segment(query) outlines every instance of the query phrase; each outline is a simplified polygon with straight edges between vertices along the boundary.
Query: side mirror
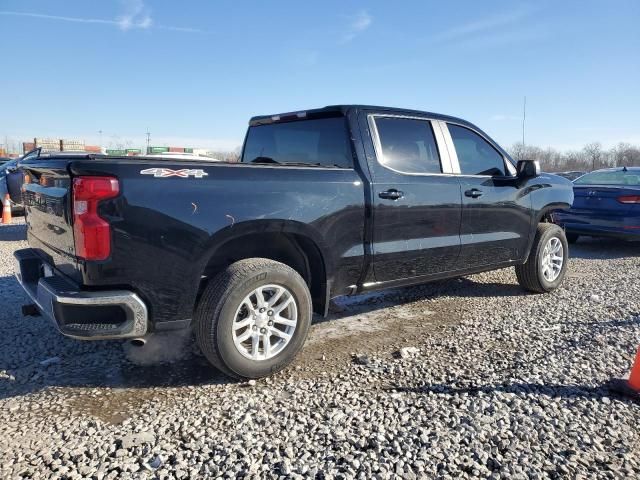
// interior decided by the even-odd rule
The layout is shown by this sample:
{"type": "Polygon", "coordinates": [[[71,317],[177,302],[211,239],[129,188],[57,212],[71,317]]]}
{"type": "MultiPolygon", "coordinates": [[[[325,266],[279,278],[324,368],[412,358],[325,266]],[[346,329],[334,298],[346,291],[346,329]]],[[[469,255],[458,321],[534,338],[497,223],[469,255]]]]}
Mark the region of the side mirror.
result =
{"type": "Polygon", "coordinates": [[[540,173],[541,170],[539,162],[536,160],[519,160],[517,163],[517,176],[520,178],[530,178],[537,177],[540,173]]]}

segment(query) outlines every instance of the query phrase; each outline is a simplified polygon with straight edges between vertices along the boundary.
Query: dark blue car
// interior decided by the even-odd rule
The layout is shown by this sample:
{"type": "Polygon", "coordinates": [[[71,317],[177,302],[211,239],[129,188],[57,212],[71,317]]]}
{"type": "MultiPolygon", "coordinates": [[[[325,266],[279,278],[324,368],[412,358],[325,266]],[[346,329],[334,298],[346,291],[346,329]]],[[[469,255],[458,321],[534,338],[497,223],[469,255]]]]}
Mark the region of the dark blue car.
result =
{"type": "Polygon", "coordinates": [[[555,222],[566,230],[567,240],[571,243],[575,242],[581,235],[597,237],[613,237],[634,240],[640,240],[640,167],[620,167],[593,171],[574,180],[574,201],[571,209],[567,210],[554,212],[553,216],[555,222]]]}

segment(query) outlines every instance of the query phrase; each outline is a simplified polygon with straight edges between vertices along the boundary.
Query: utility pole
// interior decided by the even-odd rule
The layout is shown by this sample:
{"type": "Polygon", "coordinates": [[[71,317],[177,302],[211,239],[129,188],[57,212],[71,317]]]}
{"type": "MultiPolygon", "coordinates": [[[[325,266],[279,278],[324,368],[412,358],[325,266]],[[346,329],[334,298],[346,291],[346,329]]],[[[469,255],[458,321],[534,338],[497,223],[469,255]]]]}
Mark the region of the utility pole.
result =
{"type": "Polygon", "coordinates": [[[522,146],[523,152],[524,154],[525,144],[525,132],[526,112],[526,96],[524,96],[523,105],[523,110],[522,131],[522,146]]]}
{"type": "Polygon", "coordinates": [[[146,150],[145,154],[149,154],[150,153],[149,151],[150,139],[151,133],[150,133],[147,128],[146,137],[146,150]]]}

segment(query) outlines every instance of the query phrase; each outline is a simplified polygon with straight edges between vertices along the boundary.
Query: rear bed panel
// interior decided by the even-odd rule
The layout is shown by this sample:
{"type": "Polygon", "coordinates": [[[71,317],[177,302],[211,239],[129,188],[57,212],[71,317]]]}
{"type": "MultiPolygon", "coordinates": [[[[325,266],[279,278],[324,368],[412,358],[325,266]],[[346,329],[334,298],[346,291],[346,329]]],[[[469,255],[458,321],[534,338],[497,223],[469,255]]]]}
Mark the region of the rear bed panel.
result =
{"type": "MultiPolygon", "coordinates": [[[[75,277],[83,290],[126,289],[135,293],[149,306],[149,314],[155,328],[169,328],[169,324],[190,320],[205,265],[217,246],[247,231],[254,234],[259,227],[265,232],[280,232],[286,230],[312,238],[325,255],[328,271],[337,273],[334,283],[340,291],[356,281],[361,271],[364,253],[363,239],[365,212],[362,178],[353,169],[276,167],[265,165],[228,164],[141,158],[59,158],[55,161],[69,171],[66,178],[86,175],[115,176],[119,179],[120,196],[99,203],[98,213],[111,224],[111,255],[106,261],[75,261],[64,267],[66,252],[74,251],[71,219],[42,211],[42,217],[26,217],[35,221],[31,245],[56,258],[56,267],[75,277]],[[176,172],[184,169],[201,171],[207,174],[199,177],[192,172],[185,176],[173,175],[160,179],[142,171],[153,168],[161,168],[176,172]],[[61,237],[51,241],[52,231],[57,229],[61,237]]],[[[56,191],[29,187],[34,198],[50,192],[52,206],[56,191]]],[[[42,168],[41,159],[23,166],[25,170],[42,168]]],[[[71,202],[67,192],[65,212],[70,216],[71,202]]]]}

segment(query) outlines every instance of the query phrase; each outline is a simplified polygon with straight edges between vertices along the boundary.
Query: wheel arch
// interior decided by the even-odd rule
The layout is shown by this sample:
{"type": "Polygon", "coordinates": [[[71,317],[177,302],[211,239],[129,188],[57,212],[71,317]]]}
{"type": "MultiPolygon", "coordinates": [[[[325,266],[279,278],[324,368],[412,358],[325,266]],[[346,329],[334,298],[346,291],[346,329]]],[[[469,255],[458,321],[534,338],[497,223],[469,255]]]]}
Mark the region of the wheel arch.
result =
{"type": "Polygon", "coordinates": [[[328,251],[322,240],[322,236],[309,225],[295,221],[283,221],[257,220],[259,221],[244,222],[227,227],[213,236],[204,256],[201,268],[201,279],[198,297],[206,281],[234,262],[248,258],[265,258],[283,263],[297,271],[308,285],[312,298],[314,311],[325,316],[329,305],[332,268],[328,251]]]}
{"type": "Polygon", "coordinates": [[[571,207],[571,205],[563,201],[559,201],[557,202],[553,202],[546,205],[539,209],[534,215],[531,227],[529,240],[527,246],[526,254],[522,263],[524,263],[528,260],[535,237],[537,227],[539,223],[554,223],[552,215],[553,211],[561,209],[567,209],[571,207]]]}

